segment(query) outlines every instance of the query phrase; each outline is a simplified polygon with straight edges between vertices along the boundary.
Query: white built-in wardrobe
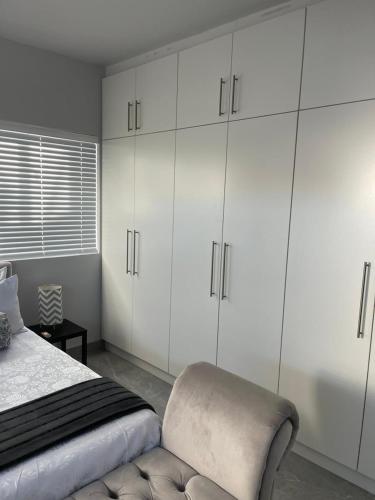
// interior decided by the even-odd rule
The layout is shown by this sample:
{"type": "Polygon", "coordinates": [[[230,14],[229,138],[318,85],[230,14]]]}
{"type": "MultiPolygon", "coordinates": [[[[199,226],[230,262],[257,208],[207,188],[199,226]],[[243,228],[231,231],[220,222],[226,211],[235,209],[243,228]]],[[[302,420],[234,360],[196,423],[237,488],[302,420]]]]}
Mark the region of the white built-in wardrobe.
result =
{"type": "Polygon", "coordinates": [[[172,375],[178,375],[187,364],[207,360],[293,400],[301,416],[300,444],[375,480],[375,348],[371,349],[375,288],[375,4],[374,0],[327,0],[284,15],[103,79],[102,215],[103,301],[103,337],[108,343],[172,375]]]}

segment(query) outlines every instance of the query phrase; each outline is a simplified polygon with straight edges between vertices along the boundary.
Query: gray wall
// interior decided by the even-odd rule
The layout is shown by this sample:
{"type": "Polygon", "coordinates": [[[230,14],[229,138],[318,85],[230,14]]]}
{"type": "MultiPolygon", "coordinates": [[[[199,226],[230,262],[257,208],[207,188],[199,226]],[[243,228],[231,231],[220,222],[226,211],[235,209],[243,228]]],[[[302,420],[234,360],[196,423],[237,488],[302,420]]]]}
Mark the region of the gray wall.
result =
{"type": "Polygon", "coordinates": [[[37,49],[0,38],[0,66],[1,70],[0,85],[0,119],[54,128],[85,134],[97,136],[100,131],[100,115],[99,111],[100,85],[100,78],[103,73],[102,68],[77,61],[42,50],[37,49]]]}
{"type": "Polygon", "coordinates": [[[100,259],[98,255],[37,259],[13,262],[13,271],[19,275],[19,293],[20,307],[25,324],[34,324],[39,322],[38,309],[37,286],[44,283],[57,283],[63,285],[63,304],[64,316],[88,329],[89,341],[99,340],[100,336],[100,259]]]}
{"type": "MultiPolygon", "coordinates": [[[[0,120],[17,122],[97,136],[100,132],[100,83],[103,72],[102,68],[77,61],[45,51],[19,44],[0,38],[0,120]]],[[[58,283],[63,285],[64,316],[88,328],[89,341],[97,341],[100,337],[100,255],[81,256],[27,260],[14,262],[14,266],[20,281],[19,296],[22,314],[27,325],[38,321],[37,293],[36,288],[38,284],[49,283],[58,283]]]]}

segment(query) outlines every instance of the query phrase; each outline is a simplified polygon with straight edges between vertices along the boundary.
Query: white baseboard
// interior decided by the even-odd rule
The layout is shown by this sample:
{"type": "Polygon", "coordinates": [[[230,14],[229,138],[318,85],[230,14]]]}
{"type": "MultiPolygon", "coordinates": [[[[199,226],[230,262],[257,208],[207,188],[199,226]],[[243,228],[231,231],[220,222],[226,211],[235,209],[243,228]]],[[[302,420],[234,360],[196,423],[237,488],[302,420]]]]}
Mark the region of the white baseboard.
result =
{"type": "Polygon", "coordinates": [[[127,352],[120,349],[107,341],[104,341],[105,349],[113,353],[135,365],[141,368],[164,381],[172,385],[174,385],[175,377],[163,371],[127,352]]]}
{"type": "Polygon", "coordinates": [[[361,488],[375,495],[375,480],[363,475],[357,471],[351,469],[321,454],[298,442],[293,446],[293,452],[299,455],[313,463],[352,483],[361,488]]]}

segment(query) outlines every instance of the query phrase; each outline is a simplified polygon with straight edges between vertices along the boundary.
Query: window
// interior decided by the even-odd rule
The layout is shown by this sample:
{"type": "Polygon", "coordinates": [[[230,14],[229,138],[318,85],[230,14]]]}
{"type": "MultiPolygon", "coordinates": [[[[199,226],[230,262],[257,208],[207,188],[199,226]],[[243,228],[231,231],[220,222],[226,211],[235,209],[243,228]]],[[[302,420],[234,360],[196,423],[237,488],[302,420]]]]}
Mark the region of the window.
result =
{"type": "Polygon", "coordinates": [[[0,258],[16,259],[97,253],[97,144],[93,143],[4,130],[0,130],[0,258]]]}

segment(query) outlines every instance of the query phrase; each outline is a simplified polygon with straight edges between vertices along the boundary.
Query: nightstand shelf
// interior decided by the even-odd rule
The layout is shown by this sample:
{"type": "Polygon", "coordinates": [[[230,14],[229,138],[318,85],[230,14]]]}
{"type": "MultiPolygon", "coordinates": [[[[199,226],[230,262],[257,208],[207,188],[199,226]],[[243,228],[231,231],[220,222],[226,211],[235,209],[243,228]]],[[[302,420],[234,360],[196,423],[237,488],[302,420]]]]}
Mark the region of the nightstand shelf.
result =
{"type": "Polygon", "coordinates": [[[58,343],[61,345],[61,349],[66,353],[66,341],[80,336],[82,340],[82,363],[87,365],[87,330],[84,328],[66,319],[64,319],[62,324],[54,326],[46,326],[38,324],[36,325],[28,326],[28,328],[40,336],[40,337],[53,344],[58,343]],[[46,338],[41,333],[46,331],[51,334],[51,338],[46,338]]]}

